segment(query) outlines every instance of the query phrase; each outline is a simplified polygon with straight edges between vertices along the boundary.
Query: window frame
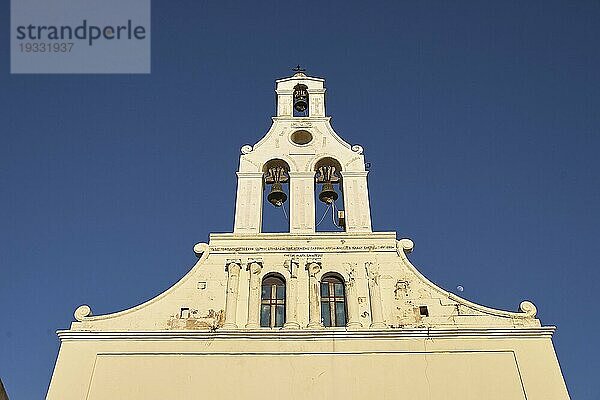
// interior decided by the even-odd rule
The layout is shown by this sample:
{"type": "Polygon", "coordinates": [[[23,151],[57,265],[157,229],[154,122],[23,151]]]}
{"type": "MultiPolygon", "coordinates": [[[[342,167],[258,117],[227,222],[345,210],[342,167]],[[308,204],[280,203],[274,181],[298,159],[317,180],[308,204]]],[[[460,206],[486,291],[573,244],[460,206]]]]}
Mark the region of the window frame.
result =
{"type": "Polygon", "coordinates": [[[261,282],[260,315],[260,328],[281,328],[285,324],[286,316],[286,283],[284,278],[279,275],[273,274],[264,277],[261,282]],[[267,306],[269,324],[265,325],[265,306],[267,306]],[[277,313],[278,308],[282,310],[279,320],[277,313]],[[268,297],[265,297],[265,287],[268,287],[268,297]],[[281,292],[277,289],[283,288],[281,292]]]}
{"type": "Polygon", "coordinates": [[[319,284],[321,319],[323,326],[330,328],[340,328],[345,327],[348,321],[346,291],[344,279],[336,274],[324,275],[319,284]],[[324,317],[324,307],[326,304],[329,311],[328,319],[324,317]],[[336,289],[337,284],[339,289],[341,286],[341,296],[336,289]],[[343,318],[341,322],[339,321],[340,313],[343,318]],[[327,286],[326,294],[324,288],[325,283],[327,286]],[[342,303],[342,309],[338,308],[340,307],[339,303],[342,303]]]}

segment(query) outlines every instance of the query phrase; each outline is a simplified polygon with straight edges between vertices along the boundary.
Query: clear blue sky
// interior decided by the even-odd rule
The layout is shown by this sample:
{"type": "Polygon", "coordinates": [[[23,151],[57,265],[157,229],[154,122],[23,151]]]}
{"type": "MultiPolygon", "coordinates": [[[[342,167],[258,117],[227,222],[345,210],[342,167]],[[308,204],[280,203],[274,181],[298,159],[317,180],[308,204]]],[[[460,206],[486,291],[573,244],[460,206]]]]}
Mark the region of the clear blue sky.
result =
{"type": "Polygon", "coordinates": [[[559,326],[554,342],[572,399],[600,399],[600,352],[594,336],[600,327],[597,294],[600,271],[595,251],[600,233],[600,50],[600,3],[596,1],[444,1],[336,2],[261,2],[152,1],[152,75],[9,75],[8,2],[3,0],[0,14],[0,191],[0,373],[12,400],[40,399],[45,395],[59,346],[55,330],[69,327],[75,307],[86,302],[97,315],[127,308],[153,297],[177,281],[196,261],[191,246],[207,239],[208,233],[232,231],[236,169],[241,145],[258,141],[268,129],[274,110],[274,79],[290,75],[290,68],[301,62],[312,74],[327,78],[329,115],[337,132],[349,142],[363,145],[371,167],[369,182],[374,230],[394,230],[417,243],[411,259],[427,277],[450,291],[464,285],[463,297],[493,307],[515,311],[523,298],[535,301],[543,324],[559,326]]]}

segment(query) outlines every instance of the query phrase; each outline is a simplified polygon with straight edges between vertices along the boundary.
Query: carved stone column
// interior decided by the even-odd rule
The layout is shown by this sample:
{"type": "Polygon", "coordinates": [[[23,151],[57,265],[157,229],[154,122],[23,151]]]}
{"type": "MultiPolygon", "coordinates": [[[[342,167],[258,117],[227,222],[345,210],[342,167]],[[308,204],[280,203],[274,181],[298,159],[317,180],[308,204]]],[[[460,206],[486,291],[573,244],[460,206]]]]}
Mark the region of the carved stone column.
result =
{"type": "Polygon", "coordinates": [[[307,263],[306,267],[309,277],[309,321],[308,328],[318,329],[322,327],[320,308],[320,292],[319,283],[316,276],[321,269],[321,263],[312,261],[307,263]]]}
{"type": "Polygon", "coordinates": [[[348,313],[348,318],[347,322],[346,327],[350,329],[357,329],[362,327],[362,324],[359,320],[359,315],[358,294],[356,289],[355,274],[355,270],[353,265],[348,264],[348,272],[349,278],[346,284],[346,298],[348,313]]]}
{"type": "Polygon", "coordinates": [[[236,319],[239,282],[239,278],[241,267],[241,260],[227,260],[226,269],[228,273],[225,314],[225,321],[223,327],[225,329],[237,329],[236,319]]]}
{"type": "Polygon", "coordinates": [[[289,272],[289,277],[286,289],[286,321],[284,325],[284,329],[299,329],[300,325],[297,321],[297,304],[298,300],[297,289],[298,271],[299,265],[298,261],[293,259],[285,262],[285,267],[289,272]]]}
{"type": "Polygon", "coordinates": [[[258,329],[260,326],[260,306],[261,284],[260,274],[262,269],[262,260],[259,259],[255,260],[250,260],[247,268],[249,272],[249,286],[248,309],[248,315],[246,327],[248,329],[258,329]]]}
{"type": "Polygon", "coordinates": [[[372,320],[370,328],[377,329],[387,328],[387,325],[384,323],[383,312],[381,297],[379,283],[379,274],[378,265],[368,261],[365,265],[367,272],[370,301],[371,313],[372,320]]]}

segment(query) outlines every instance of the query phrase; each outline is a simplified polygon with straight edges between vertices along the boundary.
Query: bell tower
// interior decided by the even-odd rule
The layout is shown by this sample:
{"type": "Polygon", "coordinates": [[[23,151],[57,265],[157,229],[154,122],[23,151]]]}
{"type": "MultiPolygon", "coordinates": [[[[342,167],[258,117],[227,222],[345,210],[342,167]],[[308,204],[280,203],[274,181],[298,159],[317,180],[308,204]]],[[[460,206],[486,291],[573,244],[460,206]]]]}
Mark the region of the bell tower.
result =
{"type": "Polygon", "coordinates": [[[264,137],[255,144],[242,146],[239,164],[234,234],[256,234],[262,232],[263,191],[269,191],[268,200],[274,207],[289,207],[289,233],[309,234],[315,232],[315,191],[319,191],[317,201],[322,201],[333,213],[340,231],[353,232],[371,232],[371,221],[365,165],[362,146],[346,143],[333,129],[325,112],[325,94],[324,79],[309,76],[298,66],[293,76],[277,80],[275,90],[277,97],[276,115],[271,127],[264,137]],[[284,189],[284,185],[289,185],[289,201],[284,189]]]}

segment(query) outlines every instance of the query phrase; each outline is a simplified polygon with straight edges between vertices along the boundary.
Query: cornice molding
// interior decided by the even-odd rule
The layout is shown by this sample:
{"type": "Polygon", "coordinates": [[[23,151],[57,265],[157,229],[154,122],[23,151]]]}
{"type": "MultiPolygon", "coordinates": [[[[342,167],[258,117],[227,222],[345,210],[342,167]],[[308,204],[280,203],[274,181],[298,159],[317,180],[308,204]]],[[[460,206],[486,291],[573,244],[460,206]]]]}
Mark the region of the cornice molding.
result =
{"type": "Polygon", "coordinates": [[[263,173],[261,172],[236,172],[237,176],[240,178],[261,178],[263,177],[263,173]]]}
{"type": "Polygon", "coordinates": [[[209,332],[205,331],[84,331],[62,330],[56,332],[61,341],[80,340],[133,340],[137,341],[152,340],[242,340],[249,339],[272,340],[311,340],[349,340],[432,339],[460,339],[469,338],[504,339],[551,338],[556,328],[551,326],[523,328],[471,328],[449,329],[401,329],[346,331],[345,329],[292,331],[288,330],[233,330],[209,332]]]}
{"type": "Polygon", "coordinates": [[[340,171],[340,172],[343,178],[360,177],[366,177],[369,171],[342,171],[344,170],[340,171]]]}
{"type": "Polygon", "coordinates": [[[217,240],[251,240],[255,239],[266,240],[285,240],[283,241],[295,240],[338,239],[354,239],[377,240],[392,240],[396,241],[396,232],[322,232],[300,233],[287,233],[271,233],[249,234],[225,233],[211,233],[209,235],[211,242],[217,240]]]}

